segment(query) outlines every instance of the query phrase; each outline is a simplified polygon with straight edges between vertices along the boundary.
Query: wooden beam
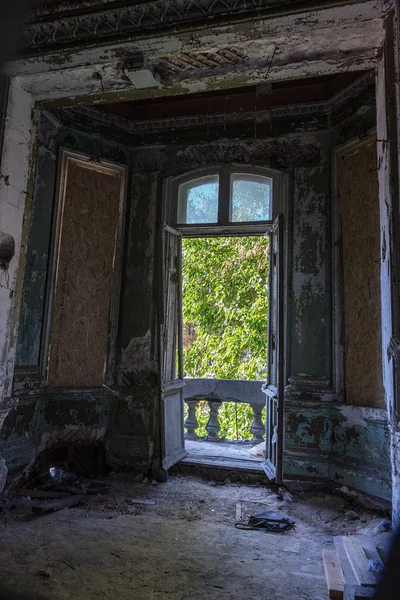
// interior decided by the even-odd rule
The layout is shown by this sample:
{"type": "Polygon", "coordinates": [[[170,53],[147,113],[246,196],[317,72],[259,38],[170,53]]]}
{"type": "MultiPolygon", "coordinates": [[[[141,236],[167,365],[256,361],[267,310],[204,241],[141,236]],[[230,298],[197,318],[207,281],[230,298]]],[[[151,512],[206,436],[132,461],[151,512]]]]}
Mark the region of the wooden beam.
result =
{"type": "Polygon", "coordinates": [[[330,550],[323,550],[322,554],[325,574],[328,590],[329,598],[333,600],[343,600],[344,580],[343,572],[341,567],[339,555],[336,551],[330,550]]]}
{"type": "Polygon", "coordinates": [[[356,578],[359,585],[364,586],[376,586],[376,577],[369,569],[369,562],[365,553],[362,547],[354,537],[344,537],[343,539],[344,547],[356,578]]]}

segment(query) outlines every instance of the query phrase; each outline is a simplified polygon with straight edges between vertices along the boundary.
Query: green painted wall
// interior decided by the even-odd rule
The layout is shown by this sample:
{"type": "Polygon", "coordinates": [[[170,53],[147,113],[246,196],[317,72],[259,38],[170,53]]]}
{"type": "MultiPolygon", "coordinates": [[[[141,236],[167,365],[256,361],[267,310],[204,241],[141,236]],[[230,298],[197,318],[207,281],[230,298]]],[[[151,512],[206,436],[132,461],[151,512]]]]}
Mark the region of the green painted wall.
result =
{"type": "Polygon", "coordinates": [[[16,357],[16,366],[34,366],[38,368],[41,337],[44,314],[45,298],[50,247],[52,218],[53,213],[56,173],[56,157],[53,151],[40,144],[38,148],[35,182],[30,219],[30,230],[28,242],[21,309],[16,357]]]}
{"type": "Polygon", "coordinates": [[[330,222],[328,217],[330,201],[329,184],[329,172],[325,161],[322,158],[320,163],[310,167],[296,168],[294,175],[293,218],[292,238],[289,242],[289,247],[292,253],[292,261],[290,293],[290,305],[291,323],[289,324],[291,345],[289,349],[289,362],[288,375],[304,377],[308,379],[323,378],[331,379],[331,359],[329,309],[331,301],[330,288],[330,273],[326,266],[330,260],[330,250],[327,242],[330,222]]]}

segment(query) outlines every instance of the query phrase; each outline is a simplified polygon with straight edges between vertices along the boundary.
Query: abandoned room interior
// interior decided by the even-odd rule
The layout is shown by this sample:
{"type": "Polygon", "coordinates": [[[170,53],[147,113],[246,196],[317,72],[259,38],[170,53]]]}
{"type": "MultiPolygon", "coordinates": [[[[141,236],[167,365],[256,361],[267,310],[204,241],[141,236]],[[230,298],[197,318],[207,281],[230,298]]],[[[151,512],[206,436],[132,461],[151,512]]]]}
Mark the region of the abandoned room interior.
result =
{"type": "Polygon", "coordinates": [[[358,598],[355,585],[374,591],[373,573],[358,574],[351,552],[360,550],[363,561],[382,560],[392,531],[400,525],[399,245],[400,227],[400,9],[397,0],[134,0],[33,1],[12,55],[2,67],[0,103],[0,448],[1,586],[26,598],[244,599],[358,598]],[[238,529],[246,517],[269,509],[296,522],[285,534],[238,529]],[[255,314],[260,330],[245,330],[246,352],[219,318],[229,295],[227,313],[243,303],[238,321],[244,330],[255,314]],[[194,289],[205,308],[193,318],[194,289]],[[235,373],[228,364],[236,349],[240,364],[235,373]],[[218,367],[209,361],[213,348],[220,353],[218,367]]]}

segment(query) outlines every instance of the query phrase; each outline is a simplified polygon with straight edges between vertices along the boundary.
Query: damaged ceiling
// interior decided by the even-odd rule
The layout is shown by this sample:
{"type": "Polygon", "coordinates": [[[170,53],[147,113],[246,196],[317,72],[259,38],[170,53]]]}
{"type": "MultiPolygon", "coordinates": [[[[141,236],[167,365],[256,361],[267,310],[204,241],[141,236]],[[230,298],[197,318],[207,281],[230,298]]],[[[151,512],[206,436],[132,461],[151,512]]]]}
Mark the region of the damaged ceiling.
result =
{"type": "MultiPolygon", "coordinates": [[[[199,115],[212,115],[226,113],[238,113],[252,111],[263,111],[274,107],[321,102],[326,102],[345,89],[361,79],[368,73],[350,72],[319,77],[302,79],[289,82],[275,82],[268,84],[231,89],[227,91],[220,91],[178,96],[174,98],[161,98],[149,100],[104,104],[98,109],[113,114],[135,121],[199,115]]],[[[186,63],[182,62],[181,69],[185,71],[191,63],[189,58],[186,63]]],[[[236,56],[233,51],[231,56],[236,56]]]]}
{"type": "Polygon", "coordinates": [[[208,0],[152,1],[121,4],[112,0],[87,0],[78,11],[76,3],[50,3],[37,7],[23,33],[23,51],[18,60],[10,61],[6,67],[8,75],[18,75],[22,87],[42,103],[73,104],[107,103],[186,94],[197,94],[284,81],[348,72],[362,72],[375,66],[384,35],[383,20],[389,6],[370,0],[355,3],[335,2],[294,2],[275,0],[253,0],[238,7],[234,1],[214,2],[208,0]],[[101,44],[92,45],[91,39],[101,39],[101,44]]]}

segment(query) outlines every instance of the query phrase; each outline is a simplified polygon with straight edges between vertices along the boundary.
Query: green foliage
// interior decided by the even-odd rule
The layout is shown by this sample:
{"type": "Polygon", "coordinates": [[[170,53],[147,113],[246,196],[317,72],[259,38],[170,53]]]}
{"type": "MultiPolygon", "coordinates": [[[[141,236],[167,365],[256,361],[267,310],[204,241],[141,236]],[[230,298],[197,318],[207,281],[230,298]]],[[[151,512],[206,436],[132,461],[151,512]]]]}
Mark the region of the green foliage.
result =
{"type": "MultiPolygon", "coordinates": [[[[183,239],[183,304],[184,340],[184,370],[187,377],[210,377],[224,379],[264,380],[266,371],[268,297],[268,265],[269,243],[266,237],[249,237],[223,238],[212,238],[183,239]]],[[[232,403],[223,403],[219,411],[220,436],[229,440],[248,439],[252,436],[249,431],[253,418],[252,409],[248,404],[232,403]]],[[[207,436],[206,425],[210,415],[207,402],[199,402],[197,407],[198,437],[207,436]]]]}
{"type": "MultiPolygon", "coordinates": [[[[250,431],[250,427],[253,420],[253,414],[250,405],[230,402],[231,403],[223,403],[219,411],[219,420],[221,427],[219,434],[220,438],[225,438],[229,440],[246,439],[251,437],[250,431]]],[[[198,402],[197,409],[197,418],[199,426],[196,432],[199,437],[203,437],[207,435],[206,425],[209,417],[209,411],[208,402],[198,402]]]]}
{"type": "Polygon", "coordinates": [[[206,377],[247,380],[252,379],[261,380],[265,379],[266,361],[268,298],[268,239],[264,237],[220,237],[216,238],[187,238],[183,240],[183,320],[186,332],[189,327],[194,334],[185,336],[184,351],[184,370],[187,377],[206,377]]]}

